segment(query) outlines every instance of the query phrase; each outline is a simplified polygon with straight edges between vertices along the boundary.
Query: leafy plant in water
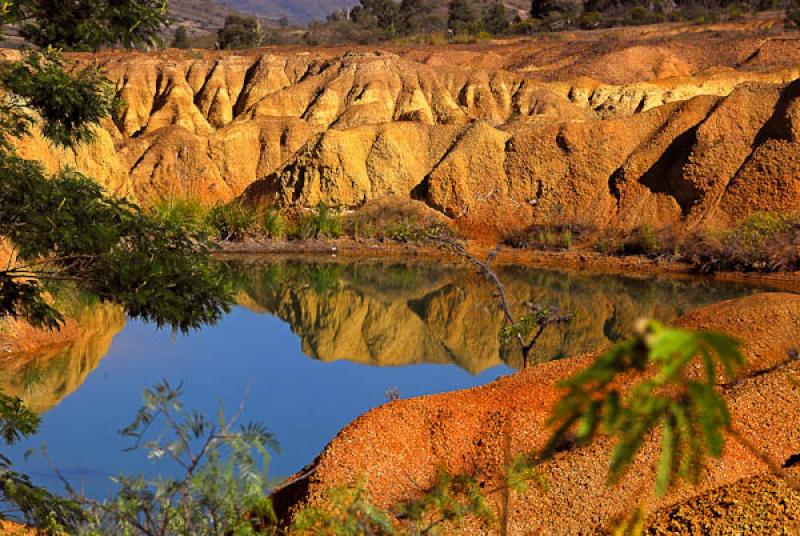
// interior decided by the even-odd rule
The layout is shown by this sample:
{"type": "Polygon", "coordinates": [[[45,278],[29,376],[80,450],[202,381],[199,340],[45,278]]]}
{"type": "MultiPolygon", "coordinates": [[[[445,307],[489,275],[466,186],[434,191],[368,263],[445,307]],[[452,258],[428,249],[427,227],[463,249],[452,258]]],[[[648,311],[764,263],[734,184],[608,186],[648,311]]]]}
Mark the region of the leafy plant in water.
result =
{"type": "Polygon", "coordinates": [[[164,381],[144,391],[144,403],[133,422],[120,432],[136,441],[131,450],[144,449],[152,460],[170,460],[183,470],[179,478],[161,478],[150,480],[140,476],[121,476],[116,479],[120,489],[111,501],[100,503],[88,501],[88,521],[81,529],[81,534],[96,536],[111,534],[140,534],[148,536],[210,535],[214,536],[264,534],[276,521],[268,495],[267,469],[269,461],[269,450],[277,450],[277,443],[260,422],[237,425],[242,409],[228,421],[220,409],[215,423],[203,414],[186,410],[181,401],[182,390],[164,381]]]}
{"type": "Polygon", "coordinates": [[[526,303],[527,312],[507,322],[500,332],[500,341],[503,346],[510,346],[515,340],[519,343],[523,358],[523,363],[527,365],[530,353],[546,328],[551,325],[564,324],[571,320],[571,315],[562,314],[559,308],[554,306],[544,307],[537,303],[526,303]]]}
{"type": "Polygon", "coordinates": [[[668,328],[654,321],[642,322],[634,337],[619,344],[601,356],[588,368],[560,384],[567,392],[556,406],[550,420],[556,430],[542,453],[543,458],[550,457],[573,433],[577,445],[587,444],[599,434],[606,434],[617,440],[611,456],[609,482],[617,482],[625,473],[649,434],[661,427],[661,452],[656,471],[655,491],[659,496],[680,479],[695,483],[705,455],[717,457],[723,453],[723,431],[730,426],[730,418],[725,401],[717,391],[718,364],[729,377],[744,361],[738,341],[727,335],[711,332],[668,328]],[[647,374],[645,378],[625,390],[618,383],[622,376],[630,373],[647,374]],[[703,366],[703,377],[695,378],[688,370],[688,366],[696,357],[703,366]],[[652,365],[652,373],[645,372],[652,365]]]}
{"type": "Polygon", "coordinates": [[[522,355],[523,369],[529,365],[529,355],[545,328],[550,325],[568,322],[572,318],[568,315],[561,315],[556,307],[545,308],[539,304],[526,303],[529,312],[517,318],[512,314],[511,305],[502,282],[491,266],[499,251],[499,246],[488,255],[486,260],[482,261],[469,252],[461,241],[457,240],[449,233],[439,233],[430,239],[449,252],[453,253],[477,267],[480,274],[495,287],[499,306],[503,314],[505,323],[500,334],[500,340],[502,344],[507,344],[512,340],[517,340],[522,355]]]}

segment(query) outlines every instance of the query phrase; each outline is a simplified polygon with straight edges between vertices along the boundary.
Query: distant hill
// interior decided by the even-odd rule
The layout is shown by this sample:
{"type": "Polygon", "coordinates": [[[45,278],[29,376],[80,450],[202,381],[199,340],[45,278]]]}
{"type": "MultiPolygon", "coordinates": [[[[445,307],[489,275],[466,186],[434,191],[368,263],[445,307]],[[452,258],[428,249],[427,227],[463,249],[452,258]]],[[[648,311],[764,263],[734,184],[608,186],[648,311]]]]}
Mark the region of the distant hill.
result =
{"type": "MultiPolygon", "coordinates": [[[[314,20],[324,20],[326,16],[335,11],[347,9],[359,4],[359,0],[215,0],[220,4],[240,12],[256,15],[277,21],[284,17],[294,24],[304,24],[314,20]]],[[[515,13],[519,12],[526,13],[530,8],[530,0],[503,0],[504,4],[515,13]]],[[[447,4],[447,0],[434,0],[430,3],[437,8],[444,8],[447,4]]],[[[198,3],[212,1],[210,0],[173,0],[173,2],[186,3],[194,1],[198,3]]],[[[482,4],[481,0],[476,0],[476,4],[482,4]]]]}
{"type": "Polygon", "coordinates": [[[358,4],[358,0],[217,0],[222,4],[237,11],[256,15],[275,20],[279,20],[284,17],[293,23],[305,24],[313,19],[324,20],[327,15],[338,9],[348,9],[358,4]]]}
{"type": "Polygon", "coordinates": [[[236,12],[231,8],[213,0],[170,0],[169,5],[173,20],[173,26],[185,25],[192,35],[215,32],[223,26],[226,15],[236,12]]]}

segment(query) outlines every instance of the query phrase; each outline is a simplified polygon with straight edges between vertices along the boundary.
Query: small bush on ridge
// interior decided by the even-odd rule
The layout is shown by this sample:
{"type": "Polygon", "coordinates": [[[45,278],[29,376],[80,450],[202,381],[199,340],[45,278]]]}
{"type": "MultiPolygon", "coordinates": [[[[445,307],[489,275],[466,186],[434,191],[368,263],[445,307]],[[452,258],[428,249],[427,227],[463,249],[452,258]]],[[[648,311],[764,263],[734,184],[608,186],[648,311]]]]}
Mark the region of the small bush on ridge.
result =
{"type": "Polygon", "coordinates": [[[280,238],[284,235],[285,229],[285,224],[279,212],[273,209],[268,209],[261,215],[261,231],[268,237],[273,239],[280,238]]]}
{"type": "Polygon", "coordinates": [[[207,222],[216,238],[223,240],[240,241],[250,234],[255,230],[257,223],[257,214],[256,210],[237,201],[233,201],[229,203],[215,205],[209,212],[207,218],[207,222]]]}
{"type": "Polygon", "coordinates": [[[155,220],[163,224],[184,230],[188,232],[207,232],[208,228],[206,220],[208,211],[202,204],[195,200],[188,198],[165,198],[153,205],[150,210],[155,220]]]}
{"type": "Polygon", "coordinates": [[[330,207],[323,202],[321,202],[312,210],[311,214],[304,215],[297,224],[294,234],[301,239],[336,238],[342,236],[343,232],[340,216],[332,212],[330,207]]]}
{"type": "Polygon", "coordinates": [[[583,241],[588,236],[596,232],[595,227],[578,224],[566,223],[562,224],[547,225],[539,224],[533,225],[523,230],[512,231],[504,237],[504,244],[517,248],[528,248],[549,251],[563,251],[572,249],[575,242],[583,241]]]}

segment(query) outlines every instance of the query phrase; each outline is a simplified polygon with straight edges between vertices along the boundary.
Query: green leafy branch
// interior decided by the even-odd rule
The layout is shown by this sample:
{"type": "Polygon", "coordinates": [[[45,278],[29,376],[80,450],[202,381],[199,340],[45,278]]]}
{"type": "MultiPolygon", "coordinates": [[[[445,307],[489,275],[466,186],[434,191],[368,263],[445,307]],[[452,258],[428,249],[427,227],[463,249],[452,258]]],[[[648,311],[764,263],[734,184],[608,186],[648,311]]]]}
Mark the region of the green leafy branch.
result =
{"type": "Polygon", "coordinates": [[[723,451],[725,430],[730,428],[730,416],[724,399],[717,389],[719,365],[727,376],[731,376],[744,361],[738,340],[725,334],[665,327],[656,321],[641,322],[634,337],[617,345],[601,356],[588,368],[560,384],[567,392],[554,409],[550,422],[556,429],[543,451],[542,459],[552,457],[560,445],[572,440],[578,445],[586,445],[601,433],[617,440],[610,457],[609,482],[614,483],[623,477],[647,437],[661,428],[661,451],[656,470],[655,494],[662,495],[680,480],[696,483],[705,456],[720,457],[723,451]],[[639,382],[626,389],[623,383],[632,373],[644,376],[639,382]],[[700,378],[689,372],[689,365],[697,359],[702,367],[700,378]]]}
{"type": "Polygon", "coordinates": [[[511,304],[507,296],[505,286],[491,266],[499,251],[499,247],[491,252],[485,260],[481,260],[467,250],[462,241],[457,239],[450,232],[441,232],[429,238],[443,249],[465,260],[476,267],[481,275],[495,287],[498,304],[504,316],[505,324],[500,334],[500,342],[505,346],[513,340],[517,341],[522,355],[523,369],[528,367],[530,354],[544,331],[550,325],[567,323],[572,319],[571,315],[562,314],[557,307],[546,308],[539,304],[527,303],[529,311],[518,318],[512,313],[511,304]]]}
{"type": "MultiPolygon", "coordinates": [[[[65,530],[74,529],[84,520],[84,514],[78,502],[54,494],[43,488],[33,484],[29,476],[13,470],[11,460],[0,453],[0,516],[0,520],[14,518],[37,528],[38,533],[51,535],[63,534],[65,530]]],[[[2,439],[9,446],[38,432],[40,417],[26,407],[21,399],[0,393],[0,432],[2,439]]]]}
{"type": "Polygon", "coordinates": [[[111,534],[141,534],[145,536],[174,536],[187,534],[217,536],[232,534],[240,536],[267,533],[267,527],[275,527],[276,520],[268,494],[269,483],[267,473],[271,450],[279,450],[277,442],[261,423],[254,422],[236,426],[244,407],[228,420],[220,409],[216,423],[199,412],[186,410],[181,402],[182,388],[164,381],[144,391],[144,404],[131,424],[120,433],[135,440],[131,450],[145,449],[149,458],[158,461],[166,458],[182,468],[182,474],[177,478],[146,479],[141,476],[121,476],[114,479],[120,488],[113,501],[99,503],[78,497],[86,505],[89,521],[82,528],[82,534],[92,535],[111,534]]]}

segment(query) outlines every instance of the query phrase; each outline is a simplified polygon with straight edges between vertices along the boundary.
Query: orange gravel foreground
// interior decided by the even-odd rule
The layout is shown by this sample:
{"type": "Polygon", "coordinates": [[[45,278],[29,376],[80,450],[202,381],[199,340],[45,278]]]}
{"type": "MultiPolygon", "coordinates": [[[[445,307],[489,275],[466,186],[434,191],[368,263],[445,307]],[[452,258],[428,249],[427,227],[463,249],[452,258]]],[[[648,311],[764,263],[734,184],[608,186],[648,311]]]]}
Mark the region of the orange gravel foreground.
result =
{"type": "MultiPolygon", "coordinates": [[[[431,485],[440,466],[452,473],[473,473],[489,488],[501,481],[507,456],[540,448],[550,435],[545,421],[560,393],[554,384],[589,364],[596,355],[586,355],[538,365],[478,388],[388,403],[361,416],[341,431],[311,466],[275,496],[276,508],[285,514],[308,502],[318,501],[326,489],[363,479],[377,504],[385,509],[414,497],[431,485]]],[[[745,340],[748,365],[736,379],[721,386],[728,401],[736,430],[780,464],[800,449],[800,394],[789,378],[800,373],[800,365],[789,358],[789,350],[800,347],[800,294],[766,293],[725,302],[688,314],[677,321],[680,326],[723,331],[745,340]]],[[[573,534],[600,531],[616,518],[633,510],[642,498],[649,496],[653,465],[659,451],[656,439],[646,444],[627,477],[613,487],[605,486],[610,444],[603,439],[587,447],[566,450],[541,468],[550,486],[547,492],[533,489],[523,494],[512,494],[509,503],[509,534],[573,534]]],[[[724,457],[709,464],[699,485],[680,489],[646,505],[648,512],[679,503],[747,477],[767,473],[766,466],[737,442],[728,440],[724,457]]],[[[480,527],[467,525],[447,528],[447,533],[475,534],[480,527]]],[[[496,512],[500,514],[500,497],[491,497],[496,512]]]]}

